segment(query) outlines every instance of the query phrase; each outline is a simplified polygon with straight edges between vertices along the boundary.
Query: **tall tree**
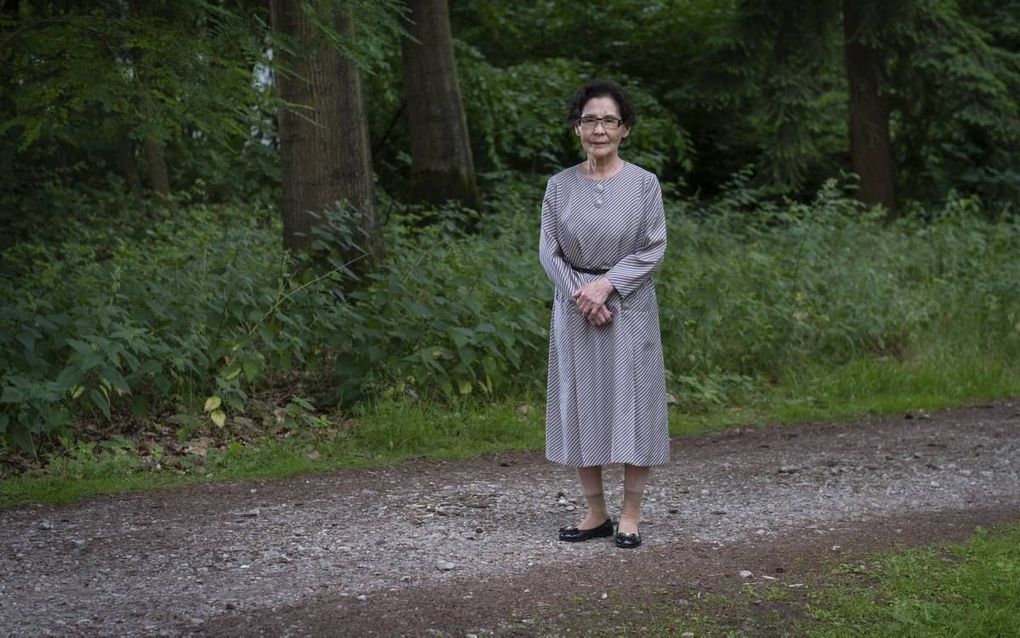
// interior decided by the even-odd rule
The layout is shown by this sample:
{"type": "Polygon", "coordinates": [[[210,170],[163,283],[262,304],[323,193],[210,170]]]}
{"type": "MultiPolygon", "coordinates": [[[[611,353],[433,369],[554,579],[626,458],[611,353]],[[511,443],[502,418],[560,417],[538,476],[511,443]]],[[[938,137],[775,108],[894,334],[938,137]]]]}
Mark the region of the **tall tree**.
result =
{"type": "Polygon", "coordinates": [[[353,270],[365,272],[381,249],[381,238],[374,210],[373,181],[367,125],[363,103],[360,74],[354,61],[341,53],[331,38],[354,38],[354,24],[349,10],[329,2],[310,3],[299,0],[271,0],[271,19],[273,27],[285,40],[276,47],[281,65],[275,81],[284,104],[279,113],[279,134],[283,186],[282,209],[284,225],[283,240],[285,248],[295,252],[309,248],[313,240],[313,229],[320,223],[322,211],[344,201],[352,206],[362,235],[360,243],[365,252],[343,256],[354,263],[353,270]],[[323,27],[322,16],[329,16],[323,27]]]}
{"type": "Polygon", "coordinates": [[[402,42],[403,76],[409,122],[412,163],[412,188],[415,198],[439,205],[450,199],[458,200],[470,207],[478,207],[478,193],[469,137],[456,68],[447,0],[410,0],[407,29],[410,36],[402,42]]]}
{"type": "MultiPolygon", "coordinates": [[[[263,104],[262,89],[251,81],[251,68],[260,59],[264,20],[245,12],[235,12],[198,0],[170,3],[104,2],[98,11],[95,2],[68,0],[60,2],[21,2],[18,16],[8,14],[19,6],[7,0],[0,12],[0,191],[40,193],[39,180],[49,180],[72,169],[76,178],[104,188],[118,166],[136,192],[143,179],[158,192],[166,192],[175,173],[192,184],[199,175],[208,183],[217,178],[208,167],[210,156],[238,157],[250,137],[254,104],[263,104]]],[[[25,197],[17,210],[37,202],[36,213],[54,209],[39,197],[25,197]]]]}
{"type": "Polygon", "coordinates": [[[880,48],[875,35],[879,27],[878,0],[843,0],[843,15],[845,59],[849,97],[849,118],[850,158],[853,171],[860,176],[859,199],[868,206],[882,205],[890,214],[895,214],[894,164],[889,125],[890,107],[886,94],[887,86],[885,65],[887,56],[880,48]]]}
{"type": "MultiPolygon", "coordinates": [[[[157,193],[165,195],[170,193],[169,175],[166,162],[164,144],[150,131],[145,131],[143,143],[151,188],[157,193]]],[[[152,113],[154,109],[150,92],[146,87],[149,75],[144,56],[137,50],[132,50],[134,78],[141,88],[138,93],[141,99],[141,110],[145,113],[152,113]]],[[[146,17],[144,0],[129,0],[131,14],[136,20],[146,17]]],[[[144,123],[142,127],[149,128],[144,123]]]]}

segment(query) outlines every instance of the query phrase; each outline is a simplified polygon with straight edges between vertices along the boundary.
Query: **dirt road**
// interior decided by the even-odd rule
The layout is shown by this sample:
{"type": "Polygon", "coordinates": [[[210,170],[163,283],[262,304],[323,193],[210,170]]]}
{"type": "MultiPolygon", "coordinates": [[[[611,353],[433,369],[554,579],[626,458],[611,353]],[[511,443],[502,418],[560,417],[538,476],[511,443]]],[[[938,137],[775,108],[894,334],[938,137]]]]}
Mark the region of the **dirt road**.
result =
{"type": "MultiPolygon", "coordinates": [[[[615,549],[610,540],[567,545],[554,540],[557,527],[579,521],[582,506],[572,471],[546,463],[539,453],[508,454],[462,462],[412,462],[390,467],[291,479],[211,485],[94,500],[69,507],[38,506],[0,512],[0,633],[15,636],[58,635],[520,635],[577,633],[587,616],[619,617],[632,627],[648,609],[686,605],[692,597],[762,580],[792,585],[825,562],[874,548],[965,537],[977,526],[1020,520],[1020,403],[1006,402],[941,413],[843,423],[741,430],[674,441],[672,464],[653,473],[644,510],[644,547],[631,551],[615,549]]],[[[621,471],[610,467],[606,475],[608,501],[619,508],[621,471]]]]}

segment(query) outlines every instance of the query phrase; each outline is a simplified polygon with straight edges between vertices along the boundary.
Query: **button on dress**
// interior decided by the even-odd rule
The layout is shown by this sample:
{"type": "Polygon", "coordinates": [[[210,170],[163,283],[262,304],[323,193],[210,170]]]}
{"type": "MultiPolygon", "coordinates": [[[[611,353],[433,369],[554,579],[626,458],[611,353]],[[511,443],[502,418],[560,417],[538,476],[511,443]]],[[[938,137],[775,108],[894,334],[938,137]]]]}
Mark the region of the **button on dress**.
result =
{"type": "Polygon", "coordinates": [[[652,275],[662,261],[666,245],[666,226],[659,183],[654,174],[627,162],[614,177],[597,181],[584,176],[579,165],[562,171],[549,180],[542,207],[539,260],[555,287],[550,334],[546,426],[546,455],[549,460],[570,466],[581,467],[618,463],[646,466],[669,462],[668,416],[658,309],[652,275]],[[617,288],[606,301],[614,320],[600,328],[588,322],[571,297],[572,292],[603,275],[617,288]]]}

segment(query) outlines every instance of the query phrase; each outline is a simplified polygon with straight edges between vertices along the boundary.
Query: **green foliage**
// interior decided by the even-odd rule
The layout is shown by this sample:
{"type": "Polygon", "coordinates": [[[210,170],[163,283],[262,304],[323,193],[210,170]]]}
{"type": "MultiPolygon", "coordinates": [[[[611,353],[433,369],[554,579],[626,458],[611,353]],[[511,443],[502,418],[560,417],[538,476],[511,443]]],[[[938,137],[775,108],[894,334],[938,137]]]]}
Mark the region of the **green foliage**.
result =
{"type": "Polygon", "coordinates": [[[913,221],[889,229],[860,213],[858,205],[829,182],[811,205],[792,204],[780,207],[760,199],[757,193],[738,185],[700,221],[673,217],[671,225],[672,249],[656,282],[661,291],[664,344],[668,370],[696,376],[733,374],[774,378],[782,369],[815,360],[842,361],[864,354],[898,356],[914,337],[929,328],[968,317],[999,335],[1010,335],[1020,313],[1020,291],[1016,285],[1020,236],[1016,222],[985,226],[975,222],[974,202],[950,202],[930,226],[913,221]]]}
{"type": "Polygon", "coordinates": [[[841,575],[834,576],[830,585],[811,596],[809,613],[823,625],[810,633],[819,636],[838,636],[850,633],[863,636],[916,636],[947,635],[998,636],[1014,635],[1020,623],[1020,612],[1015,602],[1020,596],[1020,528],[1013,527],[993,533],[981,529],[968,543],[937,548],[915,549],[883,557],[864,568],[866,578],[863,583],[841,575]]]}
{"type": "MultiPolygon", "coordinates": [[[[487,63],[477,49],[462,47],[463,51],[458,61],[459,69],[465,80],[462,87],[469,126],[474,137],[475,155],[496,171],[510,168],[531,173],[548,174],[579,160],[579,144],[567,122],[566,108],[575,90],[588,80],[599,76],[602,70],[590,64],[559,57],[524,63],[501,69],[487,63]]],[[[623,145],[629,159],[650,170],[661,172],[668,166],[689,166],[690,158],[686,135],[673,118],[647,90],[625,76],[614,77],[627,89],[635,103],[639,116],[637,125],[623,145]]]]}
{"type": "Polygon", "coordinates": [[[235,20],[213,20],[202,35],[186,30],[187,9],[175,16],[132,16],[115,13],[113,5],[84,14],[65,14],[33,20],[27,24],[5,20],[4,83],[9,89],[15,115],[0,125],[0,135],[14,130],[20,151],[45,138],[79,146],[83,134],[93,138],[115,138],[118,123],[137,141],[149,137],[163,143],[180,136],[184,130],[199,131],[216,143],[235,135],[246,136],[244,105],[252,100],[249,79],[235,61],[221,52],[238,50],[249,65],[257,59],[257,50],[245,25],[235,20]],[[95,129],[97,124],[109,126],[111,130],[95,129]]]}
{"type": "Polygon", "coordinates": [[[70,2],[60,6],[25,3],[18,17],[0,16],[0,193],[0,221],[25,235],[32,231],[22,225],[47,225],[70,211],[46,196],[55,194],[51,184],[119,190],[126,185],[137,191],[149,161],[145,148],[163,148],[172,183],[195,184],[220,197],[258,191],[276,171],[265,162],[266,148],[252,129],[264,129],[268,97],[265,83],[253,82],[253,73],[263,56],[257,17],[218,9],[200,0],[166,4],[134,16],[123,2],[90,3],[87,9],[70,2]],[[249,175],[254,166],[262,167],[256,180],[249,175]]]}
{"type": "MultiPolygon", "coordinates": [[[[358,243],[340,209],[328,212],[318,244],[322,266],[297,273],[278,245],[279,223],[265,210],[169,202],[122,214],[117,230],[86,224],[70,226],[57,241],[25,242],[4,250],[0,316],[0,365],[6,372],[0,388],[0,430],[8,442],[30,451],[38,441],[72,435],[77,423],[126,419],[174,423],[183,433],[245,410],[253,397],[283,387],[321,407],[380,397],[450,400],[465,395],[494,399],[541,391],[545,371],[549,286],[537,262],[537,213],[541,182],[493,183],[491,207],[469,224],[473,212],[454,207],[421,212],[438,221],[422,229],[416,215],[392,216],[387,227],[390,258],[353,293],[337,248],[358,243]],[[202,410],[211,396],[222,403],[202,410]],[[472,236],[459,229],[475,224],[472,236]]],[[[811,204],[776,205],[738,179],[725,198],[711,205],[689,202],[669,203],[670,249],[658,280],[669,388],[688,406],[724,403],[811,361],[841,362],[868,355],[898,356],[919,336],[948,325],[966,325],[998,347],[1020,349],[1020,262],[1020,222],[983,222],[977,199],[952,200],[926,224],[912,219],[888,228],[861,214],[856,204],[830,183],[811,204]]],[[[99,219],[108,200],[76,199],[85,219],[99,219]]]]}
{"type": "Polygon", "coordinates": [[[1020,194],[1020,171],[1015,160],[1020,153],[1020,72],[1020,52],[1009,38],[1010,29],[1020,29],[1020,4],[1014,2],[995,7],[978,2],[965,14],[957,2],[932,0],[917,3],[909,22],[894,23],[884,37],[899,44],[894,60],[892,93],[898,108],[897,159],[908,192],[923,202],[945,197],[950,190],[979,195],[985,202],[1013,202],[1020,194]]]}
{"type": "MultiPolygon", "coordinates": [[[[754,0],[713,1],[699,0],[638,2],[623,0],[580,6],[563,0],[520,6],[486,0],[469,0],[454,7],[455,32],[491,65],[504,69],[533,68],[534,94],[544,93],[543,83],[556,75],[538,66],[553,59],[578,68],[588,63],[604,75],[623,78],[647,91],[687,135],[688,153],[666,159],[663,176],[683,175],[690,186],[715,194],[732,173],[748,165],[757,167],[757,184],[806,199],[825,180],[848,166],[848,103],[841,2],[754,0]]],[[[1017,3],[945,0],[874,2],[861,40],[880,51],[888,66],[888,84],[882,88],[894,105],[891,124],[902,199],[933,203],[943,200],[951,190],[979,194],[988,206],[1015,200],[1018,106],[1017,3]]]]}

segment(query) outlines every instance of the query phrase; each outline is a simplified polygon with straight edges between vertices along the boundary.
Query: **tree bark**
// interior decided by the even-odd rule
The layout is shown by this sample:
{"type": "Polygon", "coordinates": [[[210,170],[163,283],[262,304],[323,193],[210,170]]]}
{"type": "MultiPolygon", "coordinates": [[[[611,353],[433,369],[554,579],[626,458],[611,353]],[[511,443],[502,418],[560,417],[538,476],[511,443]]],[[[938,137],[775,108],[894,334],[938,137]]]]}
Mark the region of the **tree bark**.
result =
{"type": "Polygon", "coordinates": [[[438,205],[453,198],[474,209],[478,207],[478,192],[466,120],[457,76],[447,0],[409,0],[408,5],[411,10],[406,27],[412,39],[406,37],[402,43],[404,89],[408,108],[412,164],[412,195],[416,199],[438,205]]]}
{"type": "Polygon", "coordinates": [[[163,145],[151,136],[147,136],[144,141],[144,145],[149,175],[150,186],[156,192],[162,195],[168,195],[170,192],[169,180],[163,145]]]}
{"type": "MultiPolygon", "coordinates": [[[[288,104],[279,110],[280,155],[283,181],[282,208],[284,225],[283,246],[293,252],[308,249],[313,239],[312,230],[320,221],[319,213],[344,200],[355,209],[363,253],[342,255],[355,272],[366,272],[381,253],[382,244],[373,203],[373,180],[367,123],[363,103],[360,75],[356,65],[327,42],[301,8],[301,0],[271,0],[271,21],[275,30],[292,38],[295,54],[276,48],[285,71],[276,74],[275,79],[281,98],[288,104]]],[[[353,38],[355,25],[345,10],[332,26],[344,38],[353,38]]]]}
{"type": "Polygon", "coordinates": [[[143,196],[142,184],[135,155],[135,145],[125,130],[122,134],[117,147],[118,159],[125,178],[133,196],[139,199],[143,196]]]}
{"type": "MultiPolygon", "coordinates": [[[[150,186],[152,190],[161,195],[169,195],[170,191],[168,172],[163,144],[151,135],[146,135],[143,141],[150,186]]],[[[143,111],[147,111],[151,100],[147,91],[146,82],[147,71],[140,56],[137,52],[133,52],[135,77],[140,89],[140,98],[142,103],[143,111]]],[[[129,0],[129,5],[132,16],[136,18],[143,18],[146,14],[146,8],[143,0],[129,0]]]]}
{"type": "Polygon", "coordinates": [[[889,128],[890,106],[882,91],[885,81],[884,61],[880,50],[864,42],[863,35],[868,26],[869,16],[875,18],[875,0],[844,0],[843,9],[845,54],[849,94],[849,126],[851,167],[861,177],[858,198],[868,206],[882,205],[891,217],[896,215],[894,182],[894,168],[889,128]]]}

